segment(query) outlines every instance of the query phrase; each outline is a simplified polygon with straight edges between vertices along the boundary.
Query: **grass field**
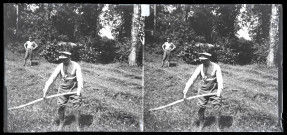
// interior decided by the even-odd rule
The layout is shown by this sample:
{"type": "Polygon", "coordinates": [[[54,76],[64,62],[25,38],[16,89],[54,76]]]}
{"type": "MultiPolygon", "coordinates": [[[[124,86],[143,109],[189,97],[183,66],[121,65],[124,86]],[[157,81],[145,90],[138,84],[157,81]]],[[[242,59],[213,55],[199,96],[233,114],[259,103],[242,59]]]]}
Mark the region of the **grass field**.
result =
{"type": "MultiPolygon", "coordinates": [[[[140,131],[139,121],[142,119],[143,111],[142,106],[143,102],[142,93],[142,68],[138,67],[130,67],[126,64],[121,64],[117,63],[104,65],[100,64],[92,64],[81,62],[80,63],[82,70],[84,81],[82,112],[80,123],[83,131],[132,131],[140,131]]],[[[46,82],[57,65],[49,63],[39,59],[39,64],[31,67],[23,66],[23,55],[17,55],[5,50],[5,85],[7,89],[7,104],[8,108],[18,106],[32,101],[41,98],[43,94],[42,90],[46,82]]],[[[56,130],[57,121],[57,109],[56,98],[48,99],[48,104],[42,101],[19,109],[11,110],[7,111],[7,128],[8,132],[52,132],[56,130]]],[[[72,112],[73,108],[69,103],[66,112],[64,131],[75,131],[75,118],[72,112]]],[[[57,93],[57,82],[51,86],[46,96],[52,95],[57,93]]]]}
{"type": "MultiPolygon", "coordinates": [[[[176,131],[185,132],[192,132],[197,130],[198,125],[197,114],[198,108],[196,104],[197,100],[195,99],[180,103],[170,107],[155,111],[147,111],[150,109],[164,105],[183,98],[182,92],[187,81],[197,66],[198,65],[188,65],[181,61],[173,61],[172,67],[166,68],[160,68],[160,62],[161,56],[145,53],[144,69],[137,67],[130,67],[126,64],[115,63],[111,64],[91,64],[83,62],[79,62],[82,68],[84,81],[82,113],[80,121],[83,131],[140,131],[140,120],[144,118],[144,131],[155,131],[172,132],[176,131]],[[142,75],[144,70],[144,78],[142,75]]],[[[267,68],[262,65],[253,65],[237,66],[219,63],[222,69],[225,88],[222,93],[223,99],[222,116],[220,122],[223,131],[228,132],[281,132],[282,130],[278,125],[278,70],[275,68],[267,68]]],[[[40,60],[38,65],[30,67],[22,67],[23,55],[14,54],[9,51],[5,50],[5,85],[7,88],[7,104],[8,108],[18,106],[32,101],[42,97],[42,90],[45,83],[57,65],[40,60]]],[[[19,109],[6,111],[7,127],[8,132],[52,132],[56,130],[57,116],[57,112],[56,98],[48,99],[49,105],[44,102],[39,102],[19,109]]],[[[72,112],[71,104],[68,105],[66,112],[64,131],[75,131],[75,118],[72,112]]],[[[216,131],[211,106],[206,109],[206,120],[203,132],[212,132],[216,131]]],[[[57,94],[57,82],[49,88],[47,95],[57,94]]],[[[187,92],[187,97],[195,95],[198,86],[197,83],[187,92]]]]}
{"type": "MultiPolygon", "coordinates": [[[[225,88],[222,93],[223,100],[222,113],[220,124],[223,132],[282,132],[278,125],[278,72],[277,68],[268,68],[262,65],[252,65],[238,66],[219,63],[223,73],[224,85],[225,88]]],[[[198,119],[197,114],[198,108],[196,99],[189,100],[160,110],[152,111],[147,111],[149,109],[161,106],[183,98],[182,92],[188,79],[190,78],[197,65],[189,65],[180,61],[172,62],[173,67],[160,68],[160,60],[161,56],[154,55],[150,55],[146,53],[144,67],[144,116],[144,131],[155,131],[172,132],[176,131],[183,132],[193,132],[198,130],[198,119]]],[[[209,105],[205,111],[206,120],[203,132],[216,132],[215,122],[215,118],[213,114],[212,106],[209,105]]],[[[194,83],[196,84],[188,90],[187,97],[196,95],[198,87],[198,83],[194,83]]]]}

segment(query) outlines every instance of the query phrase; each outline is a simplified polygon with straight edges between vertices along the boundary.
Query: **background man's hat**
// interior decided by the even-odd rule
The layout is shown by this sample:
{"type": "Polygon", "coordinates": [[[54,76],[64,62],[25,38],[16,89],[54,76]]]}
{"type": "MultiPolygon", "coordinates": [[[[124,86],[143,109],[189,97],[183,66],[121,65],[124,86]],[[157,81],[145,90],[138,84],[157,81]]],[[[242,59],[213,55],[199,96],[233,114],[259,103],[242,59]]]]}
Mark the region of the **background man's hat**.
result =
{"type": "Polygon", "coordinates": [[[59,59],[63,59],[68,58],[71,56],[71,53],[67,51],[62,51],[64,52],[59,52],[60,56],[59,55],[59,59]]]}
{"type": "Polygon", "coordinates": [[[212,55],[209,53],[203,52],[205,53],[201,53],[198,55],[200,55],[199,59],[201,60],[205,60],[210,58],[212,55]]]}

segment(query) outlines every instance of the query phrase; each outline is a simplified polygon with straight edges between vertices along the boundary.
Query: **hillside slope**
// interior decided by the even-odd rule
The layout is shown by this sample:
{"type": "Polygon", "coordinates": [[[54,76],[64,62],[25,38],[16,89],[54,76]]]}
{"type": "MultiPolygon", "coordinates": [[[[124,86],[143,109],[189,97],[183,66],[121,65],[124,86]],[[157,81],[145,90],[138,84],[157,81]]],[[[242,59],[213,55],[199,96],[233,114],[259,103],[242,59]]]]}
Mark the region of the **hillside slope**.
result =
{"type": "MultiPolygon", "coordinates": [[[[129,67],[125,64],[116,64],[118,63],[104,65],[100,64],[91,64],[83,62],[79,62],[80,66],[81,66],[84,80],[84,88],[82,93],[83,97],[82,114],[80,122],[84,131],[140,131],[139,125],[139,121],[142,117],[142,68],[138,67],[129,67]]],[[[23,67],[22,62],[23,56],[14,54],[6,50],[5,53],[5,85],[7,88],[7,104],[8,108],[18,106],[32,101],[41,98],[43,93],[42,90],[46,82],[57,65],[40,60],[39,65],[28,67],[23,67]]],[[[7,130],[10,132],[44,132],[55,131],[57,121],[57,106],[56,102],[57,98],[48,99],[49,104],[45,104],[45,102],[40,102],[18,109],[7,111],[7,130]]],[[[66,112],[66,124],[63,131],[74,131],[75,129],[74,115],[72,113],[72,108],[69,103],[66,112]]],[[[57,83],[51,86],[47,94],[49,96],[57,93],[57,83]]]]}
{"type": "MultiPolygon", "coordinates": [[[[222,93],[223,100],[222,115],[220,122],[224,132],[249,132],[280,131],[280,128],[277,126],[278,122],[278,70],[275,68],[267,68],[262,65],[252,65],[238,66],[219,63],[223,73],[224,86],[225,88],[222,93]]],[[[192,132],[197,131],[198,125],[197,110],[198,112],[197,99],[194,99],[171,106],[160,110],[152,111],[147,111],[149,109],[161,106],[183,98],[182,92],[186,83],[197,66],[198,65],[189,65],[185,63],[173,60],[172,64],[177,66],[161,68],[161,56],[146,54],[145,56],[144,71],[144,81],[145,79],[144,92],[144,115],[145,131],[183,131],[192,132]]],[[[212,106],[209,105],[206,111],[206,120],[203,132],[212,132],[216,131],[214,120],[214,116],[212,112],[212,106]]],[[[187,93],[187,97],[196,95],[198,87],[198,83],[195,83],[195,86],[191,87],[187,93]]]]}

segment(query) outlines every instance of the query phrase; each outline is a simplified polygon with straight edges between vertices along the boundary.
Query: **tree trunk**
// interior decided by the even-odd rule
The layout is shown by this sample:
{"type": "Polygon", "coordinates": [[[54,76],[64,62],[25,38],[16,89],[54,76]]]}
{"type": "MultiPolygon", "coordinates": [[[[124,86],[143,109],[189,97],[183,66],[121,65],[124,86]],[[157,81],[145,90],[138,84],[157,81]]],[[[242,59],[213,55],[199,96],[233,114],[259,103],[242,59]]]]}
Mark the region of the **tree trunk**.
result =
{"type": "Polygon", "coordinates": [[[157,15],[156,10],[156,6],[158,5],[154,4],[154,29],[153,33],[157,32],[156,31],[156,22],[157,16],[156,13],[157,15]]]}
{"type": "Polygon", "coordinates": [[[143,46],[144,44],[145,46],[145,22],[144,24],[145,20],[145,17],[143,16],[141,17],[140,18],[140,23],[139,21],[140,26],[139,30],[140,40],[143,46]]]}
{"type": "Polygon", "coordinates": [[[134,5],[134,10],[132,20],[131,38],[132,38],[131,50],[130,54],[128,58],[129,65],[131,66],[135,66],[137,62],[136,60],[137,44],[138,27],[139,23],[138,24],[139,18],[139,5],[135,4],[134,5]]]}
{"type": "Polygon", "coordinates": [[[16,36],[18,32],[18,28],[19,18],[19,6],[20,5],[16,4],[16,34],[15,32],[16,36]]]}
{"type": "Polygon", "coordinates": [[[270,19],[270,26],[269,35],[270,39],[269,44],[269,52],[267,58],[267,65],[268,67],[272,67],[275,66],[274,61],[274,49],[276,42],[277,35],[278,31],[278,16],[277,14],[278,10],[276,6],[274,5],[276,4],[272,4],[272,9],[271,9],[272,11],[270,19]]]}
{"type": "Polygon", "coordinates": [[[188,14],[190,10],[189,7],[189,5],[185,5],[185,22],[189,21],[188,20],[188,14]]]}
{"type": "MultiPolygon", "coordinates": [[[[277,55],[279,55],[277,60],[278,64],[278,80],[283,80],[283,26],[282,5],[280,5],[278,9],[279,13],[279,42],[277,55]]],[[[283,131],[283,99],[283,81],[278,81],[278,109],[279,107],[278,114],[278,126],[281,127],[282,131],[283,131]]]]}
{"type": "Polygon", "coordinates": [[[4,4],[3,7],[4,5],[4,15],[3,13],[4,17],[4,46],[6,49],[7,45],[7,41],[8,43],[7,38],[7,32],[8,32],[7,28],[8,16],[7,14],[8,10],[7,12],[8,7],[7,9],[8,4],[4,4]]]}

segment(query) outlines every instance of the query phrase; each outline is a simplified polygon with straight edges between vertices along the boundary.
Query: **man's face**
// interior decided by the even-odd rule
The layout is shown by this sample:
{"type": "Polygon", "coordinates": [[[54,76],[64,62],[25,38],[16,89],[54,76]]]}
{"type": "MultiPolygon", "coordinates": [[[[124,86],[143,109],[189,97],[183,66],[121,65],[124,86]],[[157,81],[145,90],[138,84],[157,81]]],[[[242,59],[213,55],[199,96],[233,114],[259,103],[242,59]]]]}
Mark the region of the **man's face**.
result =
{"type": "Polygon", "coordinates": [[[32,41],[32,38],[29,38],[29,41],[32,41]]]}
{"type": "Polygon", "coordinates": [[[63,64],[67,65],[69,62],[69,58],[65,58],[63,59],[60,60],[64,63],[63,64]]]}
{"type": "Polygon", "coordinates": [[[200,60],[202,64],[207,65],[208,65],[209,61],[209,59],[202,59],[204,60],[200,60]]]}

